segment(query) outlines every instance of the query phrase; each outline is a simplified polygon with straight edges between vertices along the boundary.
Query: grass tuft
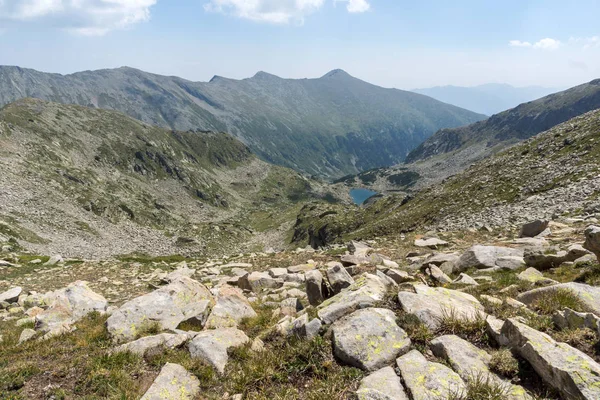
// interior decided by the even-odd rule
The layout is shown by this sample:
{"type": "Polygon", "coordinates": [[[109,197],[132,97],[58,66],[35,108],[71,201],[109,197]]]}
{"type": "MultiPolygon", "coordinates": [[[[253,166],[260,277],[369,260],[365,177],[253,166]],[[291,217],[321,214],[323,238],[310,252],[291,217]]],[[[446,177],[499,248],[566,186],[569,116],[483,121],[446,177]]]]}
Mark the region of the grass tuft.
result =
{"type": "Polygon", "coordinates": [[[544,315],[552,315],[555,311],[562,310],[569,308],[575,311],[582,312],[586,311],[586,307],[576,294],[571,291],[572,290],[560,288],[562,289],[548,291],[537,298],[531,305],[533,309],[544,315]]]}
{"type": "Polygon", "coordinates": [[[496,373],[507,378],[511,379],[518,375],[519,371],[519,363],[510,350],[506,349],[502,349],[492,352],[489,367],[491,371],[496,373]]]}

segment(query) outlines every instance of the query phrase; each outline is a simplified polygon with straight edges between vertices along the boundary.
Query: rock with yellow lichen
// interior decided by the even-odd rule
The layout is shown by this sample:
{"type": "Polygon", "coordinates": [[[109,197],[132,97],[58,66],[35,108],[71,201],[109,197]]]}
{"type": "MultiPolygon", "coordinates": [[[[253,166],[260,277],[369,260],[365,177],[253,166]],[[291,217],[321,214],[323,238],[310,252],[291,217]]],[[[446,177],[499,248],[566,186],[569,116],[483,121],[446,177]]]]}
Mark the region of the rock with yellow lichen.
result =
{"type": "Polygon", "coordinates": [[[395,322],[396,316],[391,310],[377,308],[370,308],[357,311],[338,321],[332,326],[333,338],[333,346],[334,354],[342,361],[353,366],[369,371],[375,371],[393,363],[396,357],[407,352],[410,347],[411,342],[406,333],[395,322]]]}
{"type": "Polygon", "coordinates": [[[359,400],[409,400],[401,383],[400,379],[394,370],[394,368],[387,366],[373,373],[362,379],[359,389],[356,393],[359,400]]]}
{"type": "Polygon", "coordinates": [[[107,329],[115,343],[123,343],[134,339],[141,333],[150,328],[157,327],[162,330],[175,329],[182,322],[197,315],[197,309],[191,306],[206,300],[213,301],[210,291],[203,285],[196,281],[186,277],[179,277],[170,284],[152,292],[136,298],[125,303],[109,317],[106,323],[107,329]]]}
{"type": "Polygon", "coordinates": [[[600,399],[600,364],[596,363],[591,357],[565,343],[557,342],[548,335],[538,331],[514,319],[509,319],[503,324],[502,333],[509,345],[517,354],[529,362],[545,383],[555,388],[567,399],[580,399],[593,400],[600,399]]]}
{"type": "Polygon", "coordinates": [[[196,398],[200,390],[200,381],[183,367],[177,364],[167,363],[162,369],[160,373],[151,386],[140,400],[190,400],[196,398]]]}
{"type": "Polygon", "coordinates": [[[209,329],[235,327],[245,318],[251,318],[257,315],[247,299],[240,290],[228,285],[223,285],[218,290],[216,298],[216,304],[213,308],[205,326],[209,329]]]}
{"type": "Polygon", "coordinates": [[[413,350],[396,360],[400,373],[413,400],[421,400],[444,399],[454,395],[460,395],[466,393],[466,386],[461,377],[443,364],[428,361],[418,350],[413,350]]]}

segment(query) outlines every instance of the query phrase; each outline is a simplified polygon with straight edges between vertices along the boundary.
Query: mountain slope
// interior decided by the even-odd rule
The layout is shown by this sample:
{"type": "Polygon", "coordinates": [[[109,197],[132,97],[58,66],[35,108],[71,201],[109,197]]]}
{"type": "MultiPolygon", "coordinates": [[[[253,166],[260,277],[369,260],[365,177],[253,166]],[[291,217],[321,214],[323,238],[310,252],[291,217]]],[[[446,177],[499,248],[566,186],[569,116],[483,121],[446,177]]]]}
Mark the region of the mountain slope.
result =
{"type": "Polygon", "coordinates": [[[457,160],[463,165],[467,165],[477,158],[481,158],[509,145],[533,136],[569,119],[600,107],[600,79],[570,89],[565,91],[550,95],[535,101],[527,103],[493,116],[486,120],[468,126],[452,129],[442,129],[410,153],[406,159],[407,164],[447,153],[452,153],[453,163],[457,160]]]}
{"type": "Polygon", "coordinates": [[[268,164],[256,158],[245,145],[227,134],[197,131],[177,132],[148,125],[116,112],[46,102],[34,99],[25,99],[5,106],[0,112],[0,242],[13,238],[45,253],[56,251],[68,255],[99,257],[139,251],[147,253],[210,253],[213,248],[234,250],[242,245],[252,247],[284,245],[286,230],[304,200],[325,197],[335,200],[322,184],[304,178],[294,171],[268,164]],[[272,232],[274,243],[260,242],[272,232]]]}
{"type": "Polygon", "coordinates": [[[325,206],[313,204],[304,208],[297,221],[294,238],[298,244],[312,243],[324,244],[348,238],[364,238],[410,231],[416,229],[449,231],[470,228],[517,226],[522,223],[537,219],[551,219],[556,216],[600,216],[600,110],[595,110],[570,120],[491,157],[480,161],[457,175],[410,196],[390,195],[365,208],[350,208],[338,205],[325,206]]]}
{"type": "Polygon", "coordinates": [[[436,131],[442,128],[462,126],[482,119],[481,115],[410,92],[378,87],[352,77],[343,71],[335,70],[318,79],[284,79],[262,72],[249,79],[239,80],[215,77],[208,83],[186,81],[180,78],[156,75],[129,68],[83,72],[65,76],[14,67],[0,67],[0,106],[24,97],[32,97],[53,101],[116,110],[148,123],[180,130],[197,129],[229,132],[246,144],[263,159],[301,171],[323,176],[339,176],[375,167],[392,165],[402,161],[409,152],[436,131]]]}
{"type": "Polygon", "coordinates": [[[525,87],[516,87],[506,84],[485,84],[473,87],[443,86],[413,90],[414,92],[429,96],[446,103],[451,104],[483,114],[488,115],[493,115],[515,107],[520,104],[541,98],[557,91],[556,89],[535,86],[525,87]]]}

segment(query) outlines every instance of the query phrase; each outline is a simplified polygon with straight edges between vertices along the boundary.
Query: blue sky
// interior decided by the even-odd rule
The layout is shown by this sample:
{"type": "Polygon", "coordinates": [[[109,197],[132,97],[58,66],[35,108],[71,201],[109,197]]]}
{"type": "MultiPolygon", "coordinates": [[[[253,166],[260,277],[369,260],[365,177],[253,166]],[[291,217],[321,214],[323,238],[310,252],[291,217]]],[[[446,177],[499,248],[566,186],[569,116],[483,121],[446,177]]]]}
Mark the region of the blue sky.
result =
{"type": "Polygon", "coordinates": [[[0,0],[0,64],[22,66],[49,72],[68,73],[90,69],[111,68],[126,65],[161,74],[180,76],[192,80],[209,80],[214,74],[243,79],[262,69],[285,78],[319,77],[331,69],[341,68],[360,78],[386,87],[411,88],[451,84],[468,86],[492,82],[506,82],[517,86],[536,85],[555,87],[568,87],[600,77],[600,2],[584,0],[572,1],[486,1],[322,0],[0,0]]]}

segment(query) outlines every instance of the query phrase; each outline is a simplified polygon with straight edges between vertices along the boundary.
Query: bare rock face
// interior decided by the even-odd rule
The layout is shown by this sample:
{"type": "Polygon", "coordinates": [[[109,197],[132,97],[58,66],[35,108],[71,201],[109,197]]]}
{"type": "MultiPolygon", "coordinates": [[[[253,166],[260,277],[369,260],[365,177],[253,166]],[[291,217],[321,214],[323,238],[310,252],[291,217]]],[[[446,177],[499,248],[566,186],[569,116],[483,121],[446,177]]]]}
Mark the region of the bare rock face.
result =
{"type": "Polygon", "coordinates": [[[359,389],[356,393],[359,400],[409,400],[401,383],[400,379],[392,367],[387,366],[373,373],[362,379],[359,389]]]}
{"type": "Polygon", "coordinates": [[[36,330],[44,332],[49,336],[66,332],[70,330],[70,326],[92,312],[105,312],[108,307],[108,301],[102,296],[92,291],[88,286],[86,282],[81,281],[77,281],[62,289],[48,293],[44,297],[44,303],[49,306],[45,311],[41,312],[35,316],[35,322],[36,330]]]}
{"type": "Polygon", "coordinates": [[[350,286],[355,281],[346,270],[341,263],[333,262],[327,270],[327,277],[332,290],[334,294],[341,292],[341,290],[346,288],[350,286]]]}
{"type": "Polygon", "coordinates": [[[200,382],[194,375],[190,373],[183,367],[177,364],[167,363],[162,369],[160,373],[151,386],[140,400],[192,400],[196,398],[200,392],[200,382]]]}
{"type": "Polygon", "coordinates": [[[383,300],[388,287],[387,282],[382,281],[378,276],[366,273],[356,279],[355,283],[340,293],[323,302],[318,308],[318,315],[322,322],[326,324],[330,324],[342,317],[349,314],[358,309],[372,307],[378,302],[383,300]]]}
{"type": "Polygon", "coordinates": [[[406,333],[395,322],[396,316],[391,310],[375,308],[369,308],[357,311],[337,321],[332,327],[333,335],[333,344],[334,354],[343,361],[353,366],[369,371],[375,371],[392,363],[400,355],[408,351],[411,342],[406,333]]]}
{"type": "Polygon", "coordinates": [[[596,226],[589,226],[585,231],[585,236],[586,240],[584,246],[588,250],[595,254],[600,261],[600,227],[596,226]]]}
{"type": "Polygon", "coordinates": [[[555,388],[567,399],[600,399],[600,365],[584,353],[564,343],[557,342],[548,335],[540,332],[513,319],[506,320],[502,329],[502,334],[506,339],[510,347],[531,364],[534,369],[547,384],[555,388]]]}
{"type": "Polygon", "coordinates": [[[314,306],[318,306],[324,301],[323,286],[323,276],[321,272],[317,270],[309,271],[305,273],[306,280],[306,291],[308,299],[310,305],[314,306]]]}
{"type": "Polygon", "coordinates": [[[228,285],[224,285],[219,288],[216,298],[216,303],[211,312],[206,323],[206,329],[236,327],[245,318],[251,318],[257,315],[247,299],[240,290],[228,285]]]}
{"type": "Polygon", "coordinates": [[[157,335],[144,337],[129,343],[121,345],[115,348],[114,352],[130,352],[142,356],[149,356],[158,354],[166,349],[174,349],[182,346],[189,340],[191,336],[187,334],[178,334],[164,333],[157,335]]]}
{"type": "Polygon", "coordinates": [[[154,324],[158,325],[162,330],[175,329],[182,322],[193,316],[196,312],[194,305],[206,300],[213,301],[213,297],[208,289],[198,282],[186,277],[179,277],[170,284],[152,292],[129,301],[124,304],[109,317],[106,324],[109,333],[115,343],[124,343],[132,340],[141,332],[154,324]]]}
{"type": "Polygon", "coordinates": [[[547,229],[549,224],[549,220],[536,220],[523,225],[520,233],[520,237],[535,237],[539,235],[547,229]]]}
{"type": "Polygon", "coordinates": [[[219,373],[223,374],[228,360],[228,349],[241,346],[249,342],[250,339],[246,336],[244,332],[235,328],[220,329],[204,331],[198,334],[188,345],[191,357],[201,359],[216,369],[219,373]]]}
{"type": "Polygon", "coordinates": [[[439,398],[443,399],[455,394],[460,394],[465,392],[466,388],[465,384],[461,377],[443,364],[428,361],[418,350],[413,350],[397,359],[396,363],[410,395],[413,400],[430,400],[439,398]]]}
{"type": "Polygon", "coordinates": [[[481,269],[498,267],[498,260],[503,257],[523,257],[523,249],[515,249],[507,247],[489,246],[475,245],[462,255],[456,263],[456,269],[459,271],[463,271],[470,268],[476,268],[481,269]]]}
{"type": "Polygon", "coordinates": [[[416,293],[400,291],[398,295],[399,302],[403,310],[418,317],[425,325],[434,330],[438,328],[444,315],[454,314],[457,318],[472,319],[485,316],[484,308],[476,298],[466,293],[455,290],[440,288],[434,288],[419,284],[413,286],[416,293]]]}

